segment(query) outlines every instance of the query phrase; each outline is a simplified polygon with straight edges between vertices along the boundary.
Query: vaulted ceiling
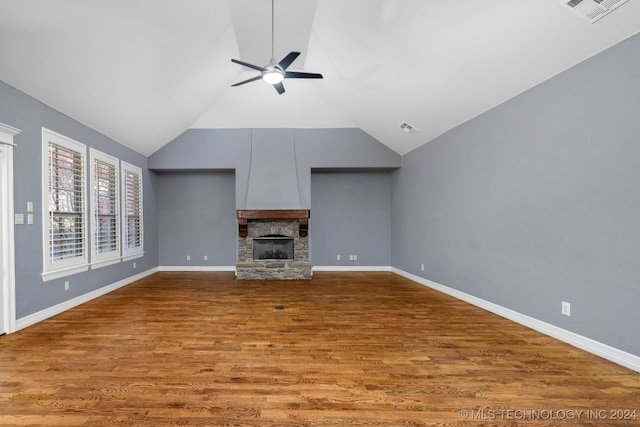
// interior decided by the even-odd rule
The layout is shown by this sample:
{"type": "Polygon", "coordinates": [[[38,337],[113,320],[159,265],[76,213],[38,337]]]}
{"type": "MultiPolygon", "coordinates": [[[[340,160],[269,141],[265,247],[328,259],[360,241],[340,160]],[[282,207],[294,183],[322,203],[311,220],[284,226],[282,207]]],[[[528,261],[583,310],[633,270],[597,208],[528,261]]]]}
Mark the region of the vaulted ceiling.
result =
{"type": "Polygon", "coordinates": [[[188,128],[313,127],[359,127],[401,155],[549,78],[640,31],[640,1],[630,1],[592,25],[561,6],[560,0],[275,0],[274,53],[278,60],[294,49],[303,53],[289,69],[323,73],[324,80],[285,80],[286,93],[280,96],[271,86],[259,81],[234,88],[230,85],[258,74],[231,62],[231,58],[266,66],[271,58],[271,1],[263,0],[0,0],[0,79],[90,127],[143,154],[151,154],[188,128]],[[412,136],[399,129],[404,121],[420,130],[412,136]]]}

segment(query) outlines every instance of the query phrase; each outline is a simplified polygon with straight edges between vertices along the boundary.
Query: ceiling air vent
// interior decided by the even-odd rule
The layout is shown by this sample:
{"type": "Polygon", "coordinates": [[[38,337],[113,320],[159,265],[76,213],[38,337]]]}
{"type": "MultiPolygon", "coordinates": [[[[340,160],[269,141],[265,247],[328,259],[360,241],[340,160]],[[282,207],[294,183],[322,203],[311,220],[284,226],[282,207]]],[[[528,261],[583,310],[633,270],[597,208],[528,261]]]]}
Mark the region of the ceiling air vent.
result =
{"type": "Polygon", "coordinates": [[[628,0],[563,0],[562,5],[591,23],[595,22],[623,4],[628,0]]]}
{"type": "Polygon", "coordinates": [[[400,125],[400,128],[410,135],[412,135],[418,132],[419,130],[413,126],[406,122],[405,122],[400,125]]]}

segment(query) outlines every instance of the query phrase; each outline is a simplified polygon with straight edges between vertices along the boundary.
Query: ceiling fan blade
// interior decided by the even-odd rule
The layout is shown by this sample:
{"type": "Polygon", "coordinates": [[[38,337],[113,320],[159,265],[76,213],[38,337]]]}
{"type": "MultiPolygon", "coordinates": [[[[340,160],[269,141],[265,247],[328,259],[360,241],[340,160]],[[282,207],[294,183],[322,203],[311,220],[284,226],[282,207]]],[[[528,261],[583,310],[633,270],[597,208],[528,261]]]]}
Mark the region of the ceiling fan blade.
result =
{"type": "Polygon", "coordinates": [[[293,71],[286,71],[285,74],[285,78],[300,78],[317,79],[321,79],[323,78],[322,74],[316,73],[312,73],[293,71]]]}
{"type": "Polygon", "coordinates": [[[286,70],[295,60],[300,54],[300,52],[294,51],[292,51],[277,64],[284,70],[286,70]]]}
{"type": "Polygon", "coordinates": [[[258,71],[266,71],[265,67],[259,66],[235,59],[231,59],[232,62],[254,69],[258,71]]]}
{"type": "Polygon", "coordinates": [[[285,91],[285,89],[282,83],[281,82],[279,83],[273,84],[274,88],[276,89],[279,94],[283,94],[285,91]]]}
{"type": "Polygon", "coordinates": [[[262,76],[257,76],[231,85],[233,87],[245,84],[251,82],[259,80],[263,79],[262,78],[262,76]]]}

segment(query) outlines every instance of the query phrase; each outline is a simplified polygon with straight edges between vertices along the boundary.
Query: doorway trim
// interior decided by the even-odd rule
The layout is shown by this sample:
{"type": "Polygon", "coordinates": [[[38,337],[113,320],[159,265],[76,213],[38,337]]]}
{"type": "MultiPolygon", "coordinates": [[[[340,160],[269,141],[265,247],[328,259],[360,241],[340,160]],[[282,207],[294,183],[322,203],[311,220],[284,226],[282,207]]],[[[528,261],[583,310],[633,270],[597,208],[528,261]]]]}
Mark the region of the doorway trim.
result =
{"type": "Polygon", "coordinates": [[[0,122],[0,186],[0,226],[4,237],[1,242],[2,264],[2,272],[5,272],[0,277],[0,291],[2,295],[3,306],[0,333],[11,333],[15,331],[16,325],[15,280],[15,262],[14,229],[13,219],[14,215],[13,172],[13,150],[15,146],[12,138],[22,131],[0,122]]]}

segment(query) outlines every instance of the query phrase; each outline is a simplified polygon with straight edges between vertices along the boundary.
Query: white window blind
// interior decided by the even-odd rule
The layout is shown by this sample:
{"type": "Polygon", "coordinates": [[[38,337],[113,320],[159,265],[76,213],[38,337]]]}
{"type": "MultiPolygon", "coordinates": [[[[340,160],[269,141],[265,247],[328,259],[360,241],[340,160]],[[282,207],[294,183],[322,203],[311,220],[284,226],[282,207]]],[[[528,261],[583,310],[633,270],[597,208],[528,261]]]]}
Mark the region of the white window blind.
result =
{"type": "Polygon", "coordinates": [[[123,199],[123,256],[134,256],[143,254],[143,189],[141,169],[122,161],[123,199]]]}
{"type": "Polygon", "coordinates": [[[84,200],[83,155],[53,143],[49,147],[49,168],[50,172],[49,179],[49,217],[50,239],[50,251],[51,261],[56,261],[83,256],[85,245],[85,231],[83,226],[84,200]]]}
{"type": "Polygon", "coordinates": [[[97,267],[120,261],[119,198],[119,171],[117,159],[91,148],[92,179],[91,194],[91,210],[93,243],[92,258],[92,267],[97,267]]]}
{"type": "Polygon", "coordinates": [[[86,149],[84,145],[47,130],[43,129],[43,150],[46,154],[45,167],[45,206],[49,206],[46,212],[44,248],[44,270],[45,276],[49,273],[61,271],[71,274],[78,267],[86,267],[87,261],[86,246],[87,240],[85,214],[85,153],[86,149]]]}

